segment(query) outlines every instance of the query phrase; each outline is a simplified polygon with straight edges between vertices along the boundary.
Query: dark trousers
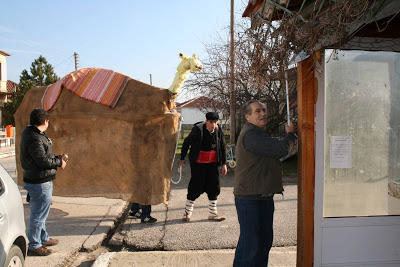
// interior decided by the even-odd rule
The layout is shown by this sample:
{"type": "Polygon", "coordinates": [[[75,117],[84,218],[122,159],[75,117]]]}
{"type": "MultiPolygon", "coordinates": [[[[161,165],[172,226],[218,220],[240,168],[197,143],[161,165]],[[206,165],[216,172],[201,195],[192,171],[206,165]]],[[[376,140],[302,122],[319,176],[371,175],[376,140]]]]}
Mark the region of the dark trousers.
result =
{"type": "Polygon", "coordinates": [[[141,205],[138,203],[133,203],[132,208],[131,206],[131,211],[134,213],[138,212],[141,208],[142,211],[141,216],[141,218],[145,218],[149,216],[150,216],[151,210],[151,205],[141,205]]]}
{"type": "Polygon", "coordinates": [[[188,190],[187,199],[194,201],[203,193],[207,193],[209,200],[216,200],[220,193],[220,184],[218,167],[218,163],[191,163],[191,179],[188,186],[188,190]]]}
{"type": "Polygon", "coordinates": [[[273,243],[273,225],[274,203],[273,198],[263,199],[242,199],[235,196],[235,204],[237,212],[239,224],[240,224],[240,234],[239,239],[235,253],[233,267],[242,266],[268,266],[269,252],[273,243]]]}

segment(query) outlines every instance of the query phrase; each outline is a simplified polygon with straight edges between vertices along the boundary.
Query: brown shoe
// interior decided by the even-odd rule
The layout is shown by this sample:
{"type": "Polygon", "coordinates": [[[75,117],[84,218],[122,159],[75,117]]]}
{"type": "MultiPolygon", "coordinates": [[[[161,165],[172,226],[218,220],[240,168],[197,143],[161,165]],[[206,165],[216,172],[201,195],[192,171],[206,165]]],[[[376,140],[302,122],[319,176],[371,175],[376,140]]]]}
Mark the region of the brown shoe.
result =
{"type": "Polygon", "coordinates": [[[41,246],[43,247],[40,247],[36,249],[28,249],[27,255],[30,256],[47,256],[51,254],[52,252],[52,250],[45,247],[45,246],[41,246]]]}
{"type": "Polygon", "coordinates": [[[185,212],[185,213],[182,220],[186,222],[189,222],[191,218],[190,219],[191,216],[185,212]]]}
{"type": "Polygon", "coordinates": [[[225,218],[218,215],[211,215],[207,218],[210,220],[217,221],[224,221],[225,219],[225,218]]]}
{"type": "Polygon", "coordinates": [[[59,240],[50,238],[47,242],[43,243],[42,244],[42,245],[47,247],[48,246],[54,246],[58,244],[59,242],[59,240]]]}

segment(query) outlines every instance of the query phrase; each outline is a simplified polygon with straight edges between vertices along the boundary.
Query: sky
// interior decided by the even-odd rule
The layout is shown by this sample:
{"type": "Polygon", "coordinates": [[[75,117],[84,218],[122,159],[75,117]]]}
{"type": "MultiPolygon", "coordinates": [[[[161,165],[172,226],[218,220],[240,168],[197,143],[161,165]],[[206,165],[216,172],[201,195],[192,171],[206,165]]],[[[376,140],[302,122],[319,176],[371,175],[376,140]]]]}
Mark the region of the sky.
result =
{"type": "MultiPolygon", "coordinates": [[[[25,69],[29,71],[33,61],[42,54],[54,68],[57,75],[61,78],[75,70],[74,52],[79,55],[78,68],[94,67],[111,69],[146,83],[150,83],[150,73],[154,87],[169,88],[176,73],[176,68],[181,61],[179,54],[191,55],[195,52],[199,59],[205,58],[205,44],[212,42],[216,34],[229,38],[230,12],[231,0],[181,0],[159,1],[117,0],[110,1],[96,0],[73,0],[65,1],[43,0],[14,0],[2,5],[2,14],[0,20],[0,50],[12,55],[7,58],[7,79],[18,83],[21,72],[25,69]]],[[[248,0],[235,0],[235,20],[245,20],[241,16],[248,0]]],[[[176,101],[187,100],[188,95],[183,92],[176,101]]]]}

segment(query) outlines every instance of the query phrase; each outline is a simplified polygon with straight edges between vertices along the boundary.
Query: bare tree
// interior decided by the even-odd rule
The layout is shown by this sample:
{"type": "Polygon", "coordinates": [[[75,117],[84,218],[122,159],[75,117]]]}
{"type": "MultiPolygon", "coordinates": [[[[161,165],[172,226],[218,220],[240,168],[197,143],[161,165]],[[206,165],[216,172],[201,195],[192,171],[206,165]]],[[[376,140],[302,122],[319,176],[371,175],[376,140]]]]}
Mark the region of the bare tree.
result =
{"type": "MultiPolygon", "coordinates": [[[[245,21],[241,22],[243,23],[236,26],[235,49],[235,80],[236,102],[237,107],[241,107],[247,100],[256,99],[267,104],[269,125],[268,131],[271,133],[276,131],[279,126],[282,122],[286,122],[286,99],[285,76],[291,55],[284,56],[276,50],[275,42],[280,42],[280,38],[275,38],[272,34],[268,34],[261,32],[269,30],[265,28],[259,28],[256,33],[248,29],[245,21]],[[259,40],[259,36],[263,36],[263,40],[259,40]]],[[[230,45],[228,39],[220,35],[216,35],[213,42],[205,45],[207,58],[201,58],[204,68],[202,72],[196,73],[186,83],[185,88],[193,93],[207,96],[217,101],[221,102],[226,113],[229,113],[230,101],[230,95],[229,91],[230,81],[230,45]]],[[[289,72],[289,82],[292,102],[295,101],[296,73],[295,69],[289,72]]],[[[241,121],[236,121],[239,126],[241,121]]]]}

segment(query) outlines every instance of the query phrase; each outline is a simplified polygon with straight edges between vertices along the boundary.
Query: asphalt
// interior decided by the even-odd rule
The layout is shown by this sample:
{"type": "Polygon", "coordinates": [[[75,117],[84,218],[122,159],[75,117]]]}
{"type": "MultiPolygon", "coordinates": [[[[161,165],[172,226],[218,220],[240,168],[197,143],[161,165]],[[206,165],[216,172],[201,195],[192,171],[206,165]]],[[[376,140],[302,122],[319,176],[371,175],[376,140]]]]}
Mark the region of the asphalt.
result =
{"type": "MultiPolygon", "coordinates": [[[[218,201],[219,213],[227,218],[224,222],[214,222],[207,220],[207,200],[205,196],[200,197],[196,203],[192,221],[188,223],[182,222],[181,218],[186,196],[187,178],[183,178],[179,185],[171,185],[171,196],[168,205],[154,205],[152,215],[158,219],[157,224],[145,225],[125,214],[130,203],[117,199],[97,198],[71,198],[54,196],[49,216],[46,224],[47,230],[52,237],[60,240],[59,244],[53,248],[54,253],[46,257],[36,257],[28,256],[26,260],[26,266],[94,266],[98,267],[129,266],[232,266],[239,229],[233,202],[231,178],[222,178],[222,191],[218,201]],[[77,263],[82,254],[90,255],[92,252],[92,259],[84,259],[86,265],[77,263]],[[105,239],[110,249],[103,248],[105,239]],[[108,236],[111,231],[113,236],[108,236]]],[[[285,187],[285,198],[277,197],[276,202],[275,225],[276,224],[274,246],[270,254],[270,266],[296,266],[296,223],[297,187],[294,182],[289,181],[285,187]]],[[[0,146],[0,159],[10,158],[9,166],[5,167],[12,177],[16,179],[15,168],[15,146],[0,146]]],[[[20,188],[24,203],[26,225],[29,218],[29,205],[26,201],[26,190],[20,188]]],[[[176,181],[179,177],[176,171],[172,179],[176,181]]],[[[181,176],[188,177],[187,171],[181,176]]]]}

